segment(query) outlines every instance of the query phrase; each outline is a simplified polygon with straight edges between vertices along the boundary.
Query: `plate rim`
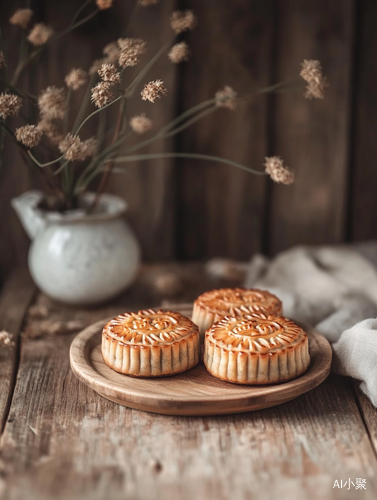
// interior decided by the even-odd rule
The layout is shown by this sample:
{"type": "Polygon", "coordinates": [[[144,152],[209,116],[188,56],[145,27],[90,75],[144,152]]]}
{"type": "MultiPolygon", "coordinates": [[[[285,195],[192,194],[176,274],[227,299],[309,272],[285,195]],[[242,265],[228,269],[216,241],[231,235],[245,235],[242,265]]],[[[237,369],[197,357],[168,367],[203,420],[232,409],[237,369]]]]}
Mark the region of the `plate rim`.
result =
{"type": "MultiPolygon", "coordinates": [[[[149,407],[147,411],[175,415],[184,413],[172,410],[171,412],[161,411],[161,404],[166,410],[169,405],[187,406],[191,404],[204,404],[208,405],[228,402],[234,404],[249,404],[250,408],[236,411],[252,411],[253,399],[261,398],[268,393],[269,399],[275,398],[275,402],[269,406],[278,405],[300,396],[318,386],[327,378],[331,369],[332,351],[330,343],[324,336],[312,329],[308,330],[308,334],[315,338],[323,352],[320,360],[316,358],[316,365],[310,364],[308,370],[300,376],[289,381],[278,384],[264,385],[259,386],[235,384],[217,379],[231,389],[235,386],[245,388],[245,392],[229,393],[229,395],[217,394],[211,395],[198,394],[194,396],[182,395],[163,395],[159,393],[147,393],[140,389],[125,388],[120,382],[109,380],[94,368],[88,358],[90,353],[94,348],[93,344],[95,336],[99,336],[105,323],[113,317],[109,317],[98,321],[90,325],[76,335],[71,344],[69,353],[71,369],[77,378],[102,396],[125,406],[142,409],[149,407]]],[[[194,413],[190,410],[189,415],[211,414],[209,413],[194,413]]],[[[168,383],[173,377],[163,377],[164,381],[168,383]]],[[[232,410],[223,413],[236,413],[232,410]]],[[[217,410],[212,414],[219,414],[217,410]]]]}

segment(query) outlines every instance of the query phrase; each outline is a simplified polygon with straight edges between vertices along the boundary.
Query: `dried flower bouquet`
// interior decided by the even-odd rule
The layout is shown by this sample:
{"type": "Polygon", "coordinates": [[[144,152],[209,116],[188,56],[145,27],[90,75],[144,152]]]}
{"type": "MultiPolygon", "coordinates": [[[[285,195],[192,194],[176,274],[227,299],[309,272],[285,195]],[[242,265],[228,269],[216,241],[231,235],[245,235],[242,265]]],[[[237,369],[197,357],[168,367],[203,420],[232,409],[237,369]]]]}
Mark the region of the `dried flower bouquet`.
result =
{"type": "MultiPolygon", "coordinates": [[[[27,32],[34,13],[29,9],[18,9],[10,19],[10,23],[24,30],[23,42],[27,49],[23,51],[12,78],[1,78],[0,84],[4,89],[0,96],[1,148],[6,133],[15,140],[25,155],[40,168],[49,186],[58,199],[62,210],[77,208],[81,194],[87,190],[93,180],[100,176],[96,196],[91,209],[95,207],[101,194],[105,189],[115,164],[160,158],[180,157],[221,162],[247,171],[257,175],[268,175],[276,182],[290,185],[294,180],[294,172],[283,164],[283,160],[277,156],[265,158],[264,170],[258,171],[224,158],[199,154],[181,152],[177,153],[145,154],[138,153],[146,145],[175,135],[220,108],[234,110],[239,101],[259,94],[278,91],[291,85],[292,81],[280,83],[254,91],[250,96],[239,97],[231,87],[227,86],[215,93],[213,97],[192,107],[164,126],[149,138],[127,146],[127,141],[131,135],[140,136],[153,128],[152,120],[144,114],[126,118],[127,100],[139,94],[141,99],[153,103],[169,91],[160,79],[144,83],[142,89],[137,89],[146,79],[149,70],[165,53],[173,64],[187,61],[190,56],[190,48],[184,40],[164,45],[145,65],[133,81],[126,87],[123,77],[128,68],[138,65],[142,56],[148,49],[145,41],[135,38],[121,38],[103,48],[103,57],[94,62],[88,72],[80,68],[73,68],[65,77],[65,87],[48,86],[35,98],[18,87],[19,78],[45,47],[87,21],[99,12],[112,7],[112,0],[87,0],[76,13],[70,25],[59,33],[42,23],[37,23],[27,32]],[[9,118],[19,114],[24,100],[30,100],[38,106],[39,120],[37,124],[27,124],[12,130],[9,118]],[[73,111],[70,107],[72,93],[86,85],[87,89],[81,107],[78,111],[72,129],[68,130],[69,118],[73,111]],[[38,159],[38,152],[33,150],[46,138],[55,149],[54,159],[43,164],[38,159]],[[110,107],[118,107],[118,116],[113,128],[112,138],[108,140],[104,133],[106,110],[110,107]],[[98,119],[98,136],[83,139],[84,126],[95,117],[98,119]],[[126,155],[117,156],[121,144],[126,155]],[[84,10],[90,8],[91,3],[93,8],[88,15],[83,16],[84,10]],[[89,105],[94,107],[87,113],[89,105]]],[[[307,82],[305,97],[322,99],[324,90],[327,85],[319,60],[304,60],[300,75],[307,82]]],[[[194,28],[197,22],[195,15],[191,10],[173,12],[170,19],[172,34],[178,35],[194,28]]],[[[145,7],[156,4],[159,0],[137,0],[138,6],[145,7]]],[[[6,58],[0,51],[0,71],[6,69],[6,58]]]]}

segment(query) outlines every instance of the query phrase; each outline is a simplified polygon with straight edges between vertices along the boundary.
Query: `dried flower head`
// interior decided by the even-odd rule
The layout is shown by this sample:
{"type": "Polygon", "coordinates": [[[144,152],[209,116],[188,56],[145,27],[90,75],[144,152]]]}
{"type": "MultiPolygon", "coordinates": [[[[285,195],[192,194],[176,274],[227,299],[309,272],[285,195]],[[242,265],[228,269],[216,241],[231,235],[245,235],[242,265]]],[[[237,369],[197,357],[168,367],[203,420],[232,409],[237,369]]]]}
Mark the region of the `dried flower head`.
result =
{"type": "Polygon", "coordinates": [[[146,84],[141,92],[142,101],[143,100],[148,100],[153,103],[154,103],[156,98],[160,98],[160,94],[164,95],[167,93],[167,89],[163,86],[163,81],[159,80],[155,80],[150,82],[146,84]]]}
{"type": "Polygon", "coordinates": [[[98,59],[94,60],[89,70],[89,74],[92,75],[96,74],[101,67],[106,61],[105,57],[101,59],[98,59]]]}
{"type": "Polygon", "coordinates": [[[189,47],[186,42],[182,42],[178,43],[173,46],[168,54],[168,56],[171,61],[172,62],[176,64],[181,62],[186,61],[189,59],[191,53],[189,47]]]}
{"type": "Polygon", "coordinates": [[[49,316],[49,311],[46,305],[43,305],[38,304],[31,306],[28,310],[28,317],[31,318],[35,319],[46,318],[49,316]]]}
{"type": "Polygon", "coordinates": [[[120,38],[117,42],[120,50],[119,59],[118,61],[120,66],[124,67],[135,66],[139,61],[141,54],[145,52],[146,48],[146,42],[141,39],[127,38],[120,38]]]}
{"type": "Polygon", "coordinates": [[[15,13],[13,15],[9,20],[10,23],[15,25],[16,26],[21,26],[21,28],[27,28],[28,23],[29,24],[30,20],[33,16],[33,11],[30,9],[17,9],[15,13]]]}
{"type": "Polygon", "coordinates": [[[83,142],[83,151],[86,156],[86,157],[90,157],[94,155],[97,149],[98,142],[96,138],[94,137],[92,137],[84,141],[83,142]]]}
{"type": "Polygon", "coordinates": [[[310,99],[314,98],[323,99],[324,95],[324,88],[329,85],[325,77],[323,76],[321,63],[317,60],[304,60],[301,64],[302,68],[300,74],[300,75],[307,83],[305,97],[310,99]]]}
{"type": "Polygon", "coordinates": [[[157,4],[160,1],[158,0],[138,0],[138,3],[139,5],[144,7],[157,4]]]}
{"type": "Polygon", "coordinates": [[[62,132],[62,123],[58,120],[52,119],[44,115],[40,121],[37,126],[45,134],[52,144],[58,144],[62,140],[64,136],[62,132]]]}
{"type": "Polygon", "coordinates": [[[27,38],[30,43],[35,46],[40,46],[44,44],[52,37],[53,33],[53,29],[49,27],[42,23],[36,23],[30,32],[27,38]]]}
{"type": "Polygon", "coordinates": [[[170,25],[174,32],[178,34],[185,31],[189,30],[193,30],[197,23],[196,18],[192,10],[188,10],[184,11],[174,11],[170,19],[170,25]]]}
{"type": "Polygon", "coordinates": [[[98,71],[99,76],[103,79],[102,80],[111,84],[116,84],[121,82],[120,74],[117,70],[114,64],[110,63],[104,63],[98,71]]]}
{"type": "Polygon", "coordinates": [[[14,347],[15,345],[15,343],[13,339],[13,335],[10,333],[4,330],[3,330],[1,331],[0,332],[0,342],[4,344],[5,346],[10,347],[14,347]]]}
{"type": "Polygon", "coordinates": [[[107,82],[102,81],[95,86],[92,90],[92,95],[91,99],[94,104],[99,108],[101,108],[113,100],[113,95],[111,91],[111,85],[107,82]]]}
{"type": "Polygon", "coordinates": [[[74,68],[66,75],[65,80],[67,87],[72,89],[73,91],[77,90],[84,85],[87,81],[88,77],[87,72],[80,68],[74,68]]]}
{"type": "Polygon", "coordinates": [[[142,134],[146,132],[152,128],[152,120],[146,117],[145,114],[140,114],[142,115],[137,115],[131,118],[130,122],[130,126],[133,131],[138,134],[142,134]]]}
{"type": "Polygon", "coordinates": [[[22,104],[22,101],[20,97],[14,94],[4,93],[0,93],[0,116],[4,119],[9,116],[13,116],[18,115],[20,109],[22,104]]]}
{"type": "Polygon", "coordinates": [[[5,57],[3,52],[1,50],[0,53],[0,70],[4,65],[5,61],[5,57]]]}
{"type": "Polygon", "coordinates": [[[29,23],[33,15],[33,11],[30,9],[25,8],[27,9],[17,9],[15,12],[9,20],[10,24],[17,25],[25,29],[29,23]]]}
{"type": "Polygon", "coordinates": [[[59,150],[64,154],[64,158],[70,161],[83,161],[87,158],[93,155],[95,151],[97,146],[97,142],[95,138],[91,138],[85,141],[81,141],[79,137],[68,133],[65,137],[59,144],[59,150]]]}
{"type": "Polygon", "coordinates": [[[271,157],[266,157],[264,165],[266,173],[269,175],[274,182],[280,183],[288,185],[294,182],[294,172],[290,168],[283,166],[283,161],[280,157],[275,156],[271,157]]]}
{"type": "Polygon", "coordinates": [[[103,53],[106,57],[104,62],[109,63],[116,63],[118,60],[120,53],[119,47],[118,46],[116,42],[112,42],[110,43],[104,47],[103,52],[103,53]]]}
{"type": "Polygon", "coordinates": [[[112,6],[113,2],[113,0],[96,0],[97,7],[101,10],[105,10],[110,8],[112,6]]]}
{"type": "Polygon", "coordinates": [[[64,118],[65,113],[66,109],[66,99],[65,92],[64,88],[58,88],[54,86],[50,86],[41,93],[38,99],[38,104],[41,116],[43,117],[47,117],[50,119],[60,119],[64,118]]]}
{"type": "Polygon", "coordinates": [[[26,125],[15,130],[15,135],[16,139],[27,147],[30,148],[37,146],[39,143],[43,134],[42,130],[37,127],[38,126],[32,125],[26,125]]]}
{"type": "Polygon", "coordinates": [[[236,108],[237,100],[237,94],[230,86],[226,86],[221,90],[217,91],[215,94],[215,102],[216,106],[228,108],[228,109],[233,110],[236,108]]]}

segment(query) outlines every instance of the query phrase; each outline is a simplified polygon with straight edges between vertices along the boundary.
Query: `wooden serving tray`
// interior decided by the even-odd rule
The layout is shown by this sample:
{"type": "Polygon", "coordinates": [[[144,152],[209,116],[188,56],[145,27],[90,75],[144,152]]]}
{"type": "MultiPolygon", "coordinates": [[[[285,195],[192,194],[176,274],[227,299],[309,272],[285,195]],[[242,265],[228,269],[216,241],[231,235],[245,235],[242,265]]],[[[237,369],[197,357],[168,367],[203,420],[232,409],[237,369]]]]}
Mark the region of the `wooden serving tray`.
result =
{"type": "MultiPolygon", "coordinates": [[[[260,386],[250,386],[233,384],[217,379],[208,373],[203,363],[182,374],[161,378],[137,378],[121,374],[112,370],[104,363],[101,352],[101,335],[104,324],[112,318],[99,321],[86,328],[75,337],[70,349],[70,362],[72,370],[80,380],[102,396],[121,405],[140,410],[169,415],[184,415],[188,416],[229,414],[257,410],[281,404],[293,399],[311,390],[324,381],[330,372],[332,353],[330,344],[322,335],[314,331],[308,331],[311,362],[306,373],[295,379],[285,383],[260,386]]],[[[169,310],[176,310],[191,318],[192,305],[184,306],[177,306],[169,310]]]]}

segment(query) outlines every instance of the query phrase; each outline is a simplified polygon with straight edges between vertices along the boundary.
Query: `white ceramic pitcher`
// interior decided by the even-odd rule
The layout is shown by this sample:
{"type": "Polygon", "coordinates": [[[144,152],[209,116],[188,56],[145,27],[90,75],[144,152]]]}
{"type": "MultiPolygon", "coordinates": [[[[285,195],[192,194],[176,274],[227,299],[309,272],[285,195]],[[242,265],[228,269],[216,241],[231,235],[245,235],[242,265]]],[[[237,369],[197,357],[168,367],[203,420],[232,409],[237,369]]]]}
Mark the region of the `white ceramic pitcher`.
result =
{"type": "MultiPolygon", "coordinates": [[[[44,293],[57,300],[71,304],[93,304],[105,301],[116,295],[132,283],[136,276],[140,260],[140,249],[136,239],[123,216],[127,208],[126,202],[117,196],[106,194],[102,195],[97,208],[94,213],[88,215],[84,208],[61,213],[44,211],[38,208],[44,194],[38,191],[30,191],[12,200],[12,204],[32,242],[29,252],[29,269],[36,284],[44,293]]],[[[83,207],[88,206],[93,199],[94,193],[89,193],[83,196],[82,203],[83,207]]]]}

